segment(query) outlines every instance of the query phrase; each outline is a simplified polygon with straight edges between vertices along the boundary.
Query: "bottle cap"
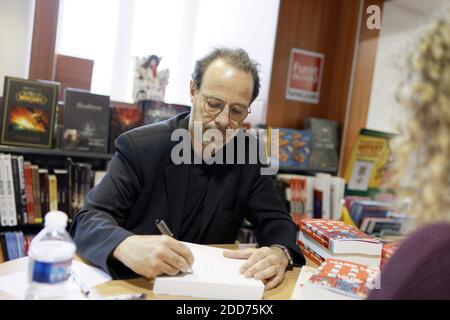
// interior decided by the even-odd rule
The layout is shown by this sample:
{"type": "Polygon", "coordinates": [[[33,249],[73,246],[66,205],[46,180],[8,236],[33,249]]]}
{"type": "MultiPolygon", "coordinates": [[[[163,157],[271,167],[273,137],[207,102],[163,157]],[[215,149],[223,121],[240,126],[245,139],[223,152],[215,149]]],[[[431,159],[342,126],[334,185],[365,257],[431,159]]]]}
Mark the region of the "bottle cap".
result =
{"type": "Polygon", "coordinates": [[[66,227],[68,218],[66,214],[64,212],[60,211],[50,211],[52,212],[48,212],[45,216],[45,226],[46,228],[55,229],[62,229],[66,227]]]}

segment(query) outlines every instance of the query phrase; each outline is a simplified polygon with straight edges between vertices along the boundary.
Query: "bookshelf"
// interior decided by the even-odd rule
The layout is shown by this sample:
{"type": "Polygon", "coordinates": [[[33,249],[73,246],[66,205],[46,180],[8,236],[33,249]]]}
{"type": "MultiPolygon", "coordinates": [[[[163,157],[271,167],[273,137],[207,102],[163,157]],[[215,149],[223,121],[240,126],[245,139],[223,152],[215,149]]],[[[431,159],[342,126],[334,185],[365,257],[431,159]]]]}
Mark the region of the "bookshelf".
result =
{"type": "Polygon", "coordinates": [[[73,158],[94,159],[110,160],[113,154],[103,153],[80,152],[78,151],[69,151],[58,149],[43,149],[39,148],[19,147],[12,146],[0,145],[0,153],[6,153],[28,155],[53,156],[54,157],[69,157],[73,158]]]}
{"type": "MultiPolygon", "coordinates": [[[[66,169],[66,162],[68,158],[72,159],[75,162],[80,162],[89,164],[92,166],[92,170],[106,170],[108,163],[112,158],[112,154],[104,153],[83,152],[75,151],[70,151],[59,149],[49,149],[26,147],[4,145],[0,145],[0,153],[23,156],[25,161],[29,161],[40,168],[48,169],[50,174],[55,169],[66,169]]],[[[26,224],[19,224],[15,226],[0,226],[0,232],[17,231],[21,231],[25,234],[37,234],[43,227],[43,223],[36,224],[32,223],[28,223],[26,224]]]]}

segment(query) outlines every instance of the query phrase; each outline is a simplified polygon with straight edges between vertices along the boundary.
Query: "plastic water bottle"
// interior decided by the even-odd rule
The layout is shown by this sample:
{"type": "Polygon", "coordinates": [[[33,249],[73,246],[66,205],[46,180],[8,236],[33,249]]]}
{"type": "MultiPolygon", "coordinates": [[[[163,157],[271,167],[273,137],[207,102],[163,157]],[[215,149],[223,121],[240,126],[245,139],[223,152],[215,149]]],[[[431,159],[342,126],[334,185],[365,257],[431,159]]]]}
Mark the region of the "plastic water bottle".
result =
{"type": "Polygon", "coordinates": [[[66,229],[67,221],[67,215],[60,211],[53,211],[45,214],[45,227],[32,241],[30,245],[29,254],[28,287],[26,295],[26,299],[35,300],[46,300],[63,299],[67,298],[67,284],[70,273],[70,268],[75,252],[76,247],[66,229]]]}

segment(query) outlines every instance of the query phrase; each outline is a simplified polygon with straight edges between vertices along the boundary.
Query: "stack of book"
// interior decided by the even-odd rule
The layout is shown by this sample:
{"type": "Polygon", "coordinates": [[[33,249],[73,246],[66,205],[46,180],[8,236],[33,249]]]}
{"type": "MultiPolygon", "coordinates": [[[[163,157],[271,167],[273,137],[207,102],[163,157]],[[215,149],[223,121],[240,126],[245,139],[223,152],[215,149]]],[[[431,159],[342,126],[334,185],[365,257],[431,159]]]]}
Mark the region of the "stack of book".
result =
{"type": "Polygon", "coordinates": [[[315,177],[311,176],[280,174],[277,175],[277,183],[279,192],[281,197],[284,201],[295,223],[299,226],[301,218],[316,218],[340,220],[341,216],[344,195],[345,183],[342,178],[323,173],[318,173],[315,177]]]}
{"type": "Polygon", "coordinates": [[[19,156],[8,154],[0,154],[0,216],[1,226],[13,226],[29,224],[42,224],[45,213],[55,210],[60,210],[68,214],[70,218],[83,206],[85,194],[95,185],[95,176],[99,176],[92,169],[90,164],[74,162],[68,157],[66,168],[53,170],[53,175],[47,168],[43,168],[24,160],[23,156],[19,156]]]}
{"type": "Polygon", "coordinates": [[[393,235],[397,235],[401,233],[403,225],[406,219],[405,215],[395,212],[393,202],[368,200],[352,200],[350,206],[349,211],[352,219],[356,226],[362,231],[368,234],[377,236],[386,234],[393,235]]]}
{"type": "Polygon", "coordinates": [[[4,232],[0,233],[0,263],[3,262],[23,257],[27,255],[29,246],[33,236],[28,235],[24,235],[21,231],[18,232],[4,232]]]}
{"type": "Polygon", "coordinates": [[[298,244],[306,257],[318,265],[330,258],[379,267],[381,262],[382,242],[370,237],[356,228],[345,224],[341,221],[337,221],[318,219],[302,219],[300,225],[300,231],[298,235],[298,244]]]}

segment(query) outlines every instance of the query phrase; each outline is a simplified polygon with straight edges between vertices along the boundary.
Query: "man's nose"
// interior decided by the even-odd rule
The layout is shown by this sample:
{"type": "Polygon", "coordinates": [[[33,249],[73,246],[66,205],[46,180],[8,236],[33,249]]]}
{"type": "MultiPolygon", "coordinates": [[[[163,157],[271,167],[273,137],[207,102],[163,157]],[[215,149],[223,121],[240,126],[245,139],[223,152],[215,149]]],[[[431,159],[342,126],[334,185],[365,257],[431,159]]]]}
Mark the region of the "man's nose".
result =
{"type": "Polygon", "coordinates": [[[219,128],[223,128],[225,129],[229,127],[230,117],[228,108],[224,108],[221,113],[219,113],[215,119],[216,125],[219,128]]]}

